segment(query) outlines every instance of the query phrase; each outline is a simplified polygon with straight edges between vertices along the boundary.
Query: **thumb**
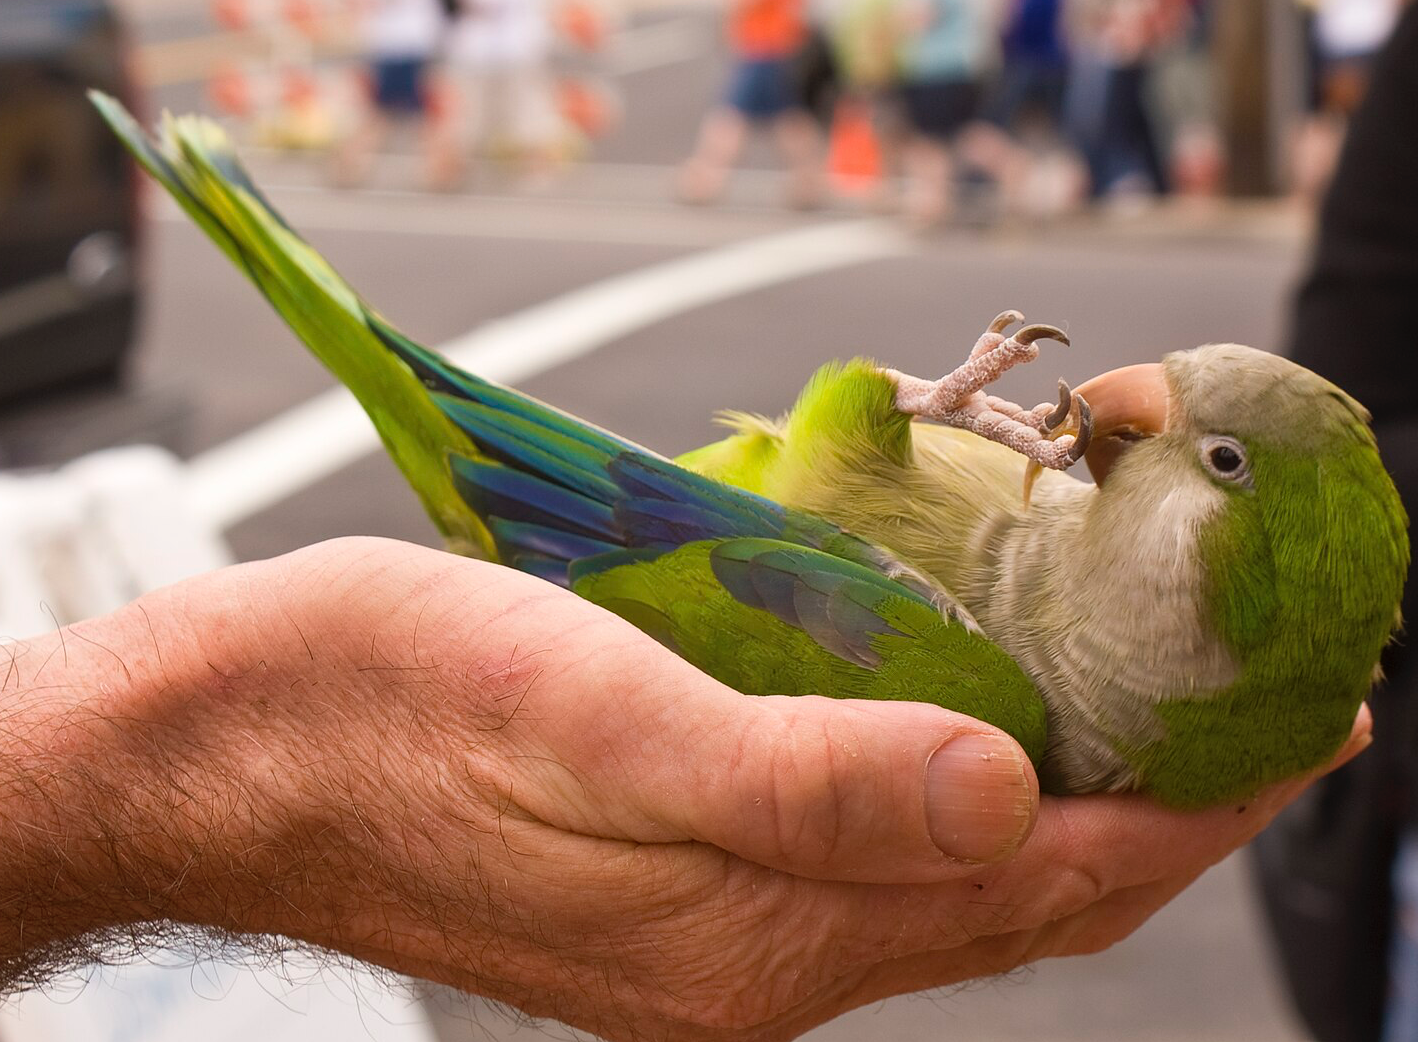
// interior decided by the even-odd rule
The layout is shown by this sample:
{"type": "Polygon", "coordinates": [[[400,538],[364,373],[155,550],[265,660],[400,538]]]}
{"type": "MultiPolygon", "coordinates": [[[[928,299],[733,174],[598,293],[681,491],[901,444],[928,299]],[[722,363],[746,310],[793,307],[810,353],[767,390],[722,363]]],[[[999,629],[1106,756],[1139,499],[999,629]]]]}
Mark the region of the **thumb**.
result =
{"type": "Polygon", "coordinates": [[[598,819],[637,841],[693,838],[757,863],[805,877],[872,882],[927,882],[963,874],[970,866],[1005,858],[1021,844],[1032,826],[1038,802],[1038,783],[1028,759],[1014,740],[986,723],[926,703],[829,699],[815,696],[746,696],[726,687],[638,634],[632,652],[623,644],[615,651],[620,680],[612,708],[585,697],[557,725],[555,757],[573,767],[581,783],[579,799],[594,801],[598,819]]]}

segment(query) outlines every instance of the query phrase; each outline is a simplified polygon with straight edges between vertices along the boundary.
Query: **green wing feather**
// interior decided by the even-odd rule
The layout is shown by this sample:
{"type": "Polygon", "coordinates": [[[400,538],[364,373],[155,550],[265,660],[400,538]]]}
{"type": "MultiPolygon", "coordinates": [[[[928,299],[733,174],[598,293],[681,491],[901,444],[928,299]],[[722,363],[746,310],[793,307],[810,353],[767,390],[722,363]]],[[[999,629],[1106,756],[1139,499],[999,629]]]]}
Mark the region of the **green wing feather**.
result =
{"type": "Polygon", "coordinates": [[[839,697],[927,701],[989,722],[1014,736],[1036,764],[1044,752],[1046,732],[1044,707],[1031,682],[1005,652],[965,626],[942,616],[930,602],[867,568],[819,550],[771,539],[744,538],[690,543],[652,558],[603,561],[574,575],[572,590],[628,619],[702,669],[740,691],[756,694],[831,694],[839,697]]]}

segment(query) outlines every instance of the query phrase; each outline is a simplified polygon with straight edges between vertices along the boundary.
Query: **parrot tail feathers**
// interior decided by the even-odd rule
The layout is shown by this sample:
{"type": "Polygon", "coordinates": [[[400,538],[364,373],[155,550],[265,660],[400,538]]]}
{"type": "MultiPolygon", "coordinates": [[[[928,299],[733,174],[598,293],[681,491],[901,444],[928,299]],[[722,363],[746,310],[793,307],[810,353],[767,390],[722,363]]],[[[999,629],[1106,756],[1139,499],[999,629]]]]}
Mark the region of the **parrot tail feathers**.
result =
{"type": "Polygon", "coordinates": [[[446,461],[450,452],[473,452],[468,440],[429,399],[427,391],[398,354],[386,348],[393,334],[319,253],[295,233],[245,171],[221,127],[200,117],[164,117],[155,141],[147,137],[135,119],[114,98],[91,92],[91,101],[128,149],[257,288],[305,344],[354,394],[371,417],[390,454],[450,542],[487,555],[494,549],[486,529],[453,492],[446,461]]]}
{"type": "MultiPolygon", "coordinates": [[[[148,172],[163,186],[198,225],[253,281],[259,281],[244,257],[239,241],[193,186],[194,179],[189,160],[177,142],[176,121],[169,117],[163,124],[161,146],[153,142],[134,118],[118,100],[97,90],[91,90],[88,97],[116,135],[148,172]]],[[[240,183],[251,185],[250,179],[233,158],[222,166],[238,171],[240,183]]]]}
{"type": "MultiPolygon", "coordinates": [[[[352,288],[295,232],[256,185],[241,164],[226,133],[216,124],[202,117],[164,115],[155,143],[116,99],[95,91],[89,97],[121,141],[208,235],[252,279],[287,321],[305,336],[300,317],[313,324],[307,313],[315,304],[337,306],[345,319],[364,323],[364,309],[352,288]]],[[[309,344],[340,376],[344,375],[317,343],[309,344]]]]}

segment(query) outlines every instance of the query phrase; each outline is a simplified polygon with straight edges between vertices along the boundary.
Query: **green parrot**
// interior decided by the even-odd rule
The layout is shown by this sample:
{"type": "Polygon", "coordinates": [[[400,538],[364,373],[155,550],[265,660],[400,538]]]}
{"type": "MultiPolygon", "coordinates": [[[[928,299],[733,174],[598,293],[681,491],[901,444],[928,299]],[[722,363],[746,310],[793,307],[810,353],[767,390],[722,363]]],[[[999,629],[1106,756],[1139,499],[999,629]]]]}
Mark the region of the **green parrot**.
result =
{"type": "Polygon", "coordinates": [[[131,150],[360,401],[452,550],[496,560],[551,580],[618,614],[710,674],[745,693],[926,700],[995,724],[1019,740],[1051,793],[1140,790],[1171,806],[1196,807],[1249,796],[1261,786],[1323,763],[1343,743],[1395,626],[1408,557],[1407,520],[1359,404],[1335,386],[1287,360],[1237,345],[1212,345],[1102,375],[1073,391],[1060,382],[1058,402],[1025,409],[984,392],[1004,370],[1037,357],[1039,340],[1068,341],[1056,327],[1033,325],[1005,335],[1023,317],[1007,310],[989,324],[962,367],[938,381],[919,380],[864,359],[822,367],[782,421],[728,413],[732,436],[672,461],[526,396],[459,370],[390,327],[277,214],[243,170],[219,127],[198,117],[166,118],[154,144],[115,100],[94,94],[94,103],[131,150]],[[1082,458],[1097,484],[1061,473],[1082,458]]]}

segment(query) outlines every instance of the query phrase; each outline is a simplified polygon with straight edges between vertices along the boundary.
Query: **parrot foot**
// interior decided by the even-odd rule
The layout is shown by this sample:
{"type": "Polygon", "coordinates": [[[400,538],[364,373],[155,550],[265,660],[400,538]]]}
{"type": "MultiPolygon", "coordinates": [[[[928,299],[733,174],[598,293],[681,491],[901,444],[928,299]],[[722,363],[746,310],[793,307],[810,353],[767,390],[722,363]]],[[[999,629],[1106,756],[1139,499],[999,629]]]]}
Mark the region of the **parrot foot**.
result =
{"type": "Polygon", "coordinates": [[[1009,310],[997,315],[975,344],[965,364],[938,380],[928,381],[892,370],[886,372],[897,383],[896,408],[904,413],[964,429],[1010,448],[1040,467],[1065,470],[1083,456],[1092,434],[1092,417],[1086,401],[1060,380],[1058,401],[1026,409],[1013,402],[985,393],[983,389],[1012,367],[1039,357],[1036,341],[1048,339],[1068,345],[1068,336],[1055,326],[1040,324],[1027,325],[1006,337],[1006,328],[1025,319],[1019,311],[1009,310]]]}

